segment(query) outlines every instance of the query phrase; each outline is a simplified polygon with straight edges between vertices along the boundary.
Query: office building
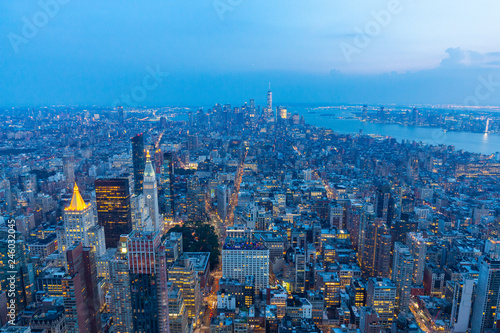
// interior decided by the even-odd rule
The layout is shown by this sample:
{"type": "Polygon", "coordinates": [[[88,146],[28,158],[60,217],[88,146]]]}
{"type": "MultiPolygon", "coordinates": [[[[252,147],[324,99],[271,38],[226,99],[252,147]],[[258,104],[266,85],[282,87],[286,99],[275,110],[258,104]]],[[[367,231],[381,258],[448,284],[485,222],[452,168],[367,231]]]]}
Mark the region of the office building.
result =
{"type": "Polygon", "coordinates": [[[131,292],[131,284],[128,263],[127,244],[128,240],[128,236],[124,235],[120,239],[118,245],[118,249],[116,253],[116,257],[110,261],[110,271],[109,278],[110,286],[109,293],[111,298],[110,307],[110,311],[113,315],[113,325],[116,333],[129,333],[133,332],[133,317],[131,292]]]}
{"type": "Polygon", "coordinates": [[[98,256],[102,255],[105,250],[105,241],[104,230],[102,226],[96,225],[94,218],[94,211],[91,203],[86,204],[83,199],[79,191],[77,184],[75,182],[73,189],[73,195],[69,206],[65,208],[63,213],[64,219],[64,227],[65,243],[60,245],[63,250],[81,242],[84,247],[93,247],[98,256]]]}
{"type": "Polygon", "coordinates": [[[241,282],[244,281],[246,276],[251,275],[255,276],[255,292],[257,296],[262,289],[269,287],[269,250],[261,243],[247,242],[239,240],[233,240],[227,239],[222,250],[222,266],[223,276],[237,279],[241,282]]]}
{"type": "Polygon", "coordinates": [[[133,164],[134,186],[134,194],[141,194],[143,191],[143,184],[145,165],[145,156],[144,141],[143,134],[141,133],[131,138],[132,146],[132,160],[133,164]]]}
{"type": "Polygon", "coordinates": [[[97,279],[97,272],[94,249],[91,247],[83,247],[82,242],[68,247],[66,253],[67,273],[62,280],[62,289],[66,319],[67,332],[72,333],[83,332],[96,333],[101,332],[101,323],[97,279]]]}
{"type": "Polygon", "coordinates": [[[182,292],[180,288],[176,286],[169,282],[169,292],[168,296],[169,302],[169,321],[170,333],[183,333],[188,332],[188,315],[182,292]]]}
{"type": "Polygon", "coordinates": [[[180,289],[185,303],[189,319],[191,323],[196,323],[198,319],[200,306],[201,306],[201,299],[202,295],[200,290],[200,286],[198,274],[194,267],[193,262],[185,252],[172,266],[168,268],[168,279],[172,284],[180,289]]]}
{"type": "Polygon", "coordinates": [[[379,322],[384,326],[389,328],[392,323],[394,318],[394,314],[396,295],[396,286],[389,278],[368,278],[367,293],[367,306],[371,307],[379,316],[379,322]]]}
{"type": "Polygon", "coordinates": [[[166,252],[161,240],[161,233],[158,231],[143,231],[135,230],[128,236],[127,243],[128,264],[130,280],[133,332],[169,332],[168,295],[166,259],[166,252]]]}
{"type": "Polygon", "coordinates": [[[10,284],[14,281],[15,291],[15,297],[8,297],[15,300],[16,307],[15,308],[16,314],[25,309],[33,300],[33,283],[30,278],[30,271],[28,263],[28,259],[24,241],[19,231],[14,234],[15,242],[9,241],[9,235],[13,235],[7,231],[9,230],[1,228],[0,231],[0,290],[7,291],[11,289],[10,284]],[[15,280],[8,279],[13,275],[15,280]],[[15,249],[12,255],[12,249],[15,249]],[[12,260],[15,263],[12,265],[12,260]]]}
{"type": "Polygon", "coordinates": [[[132,231],[132,225],[129,182],[127,178],[115,178],[113,179],[97,179],[95,182],[96,200],[99,225],[103,226],[105,235],[106,248],[116,248],[121,235],[128,234],[132,231]]]}
{"type": "Polygon", "coordinates": [[[393,218],[394,212],[394,200],[391,191],[390,187],[387,185],[380,185],[377,189],[375,199],[375,206],[376,214],[377,218],[381,218],[388,226],[391,226],[393,218]]]}
{"type": "Polygon", "coordinates": [[[160,217],[158,202],[158,192],[157,185],[156,174],[152,165],[150,156],[149,151],[147,151],[146,160],[146,164],[144,172],[143,185],[143,191],[145,206],[149,207],[149,214],[152,220],[152,224],[153,230],[158,231],[163,231],[163,222],[160,217]]]}
{"type": "Polygon", "coordinates": [[[165,152],[163,155],[163,162],[161,170],[160,184],[162,195],[161,201],[162,211],[166,216],[168,218],[172,219],[174,216],[174,177],[173,156],[171,152],[165,152]]]}

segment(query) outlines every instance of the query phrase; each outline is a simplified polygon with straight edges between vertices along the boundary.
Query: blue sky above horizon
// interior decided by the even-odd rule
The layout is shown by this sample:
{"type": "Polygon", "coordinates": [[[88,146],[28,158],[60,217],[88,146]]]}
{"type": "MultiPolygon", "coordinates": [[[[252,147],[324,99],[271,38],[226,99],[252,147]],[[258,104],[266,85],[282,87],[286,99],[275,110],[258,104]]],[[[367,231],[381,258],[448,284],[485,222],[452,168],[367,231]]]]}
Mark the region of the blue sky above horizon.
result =
{"type": "Polygon", "coordinates": [[[159,68],[168,75],[135,104],[150,105],[210,105],[217,102],[239,104],[252,98],[263,105],[268,82],[272,82],[275,104],[295,103],[442,104],[463,104],[500,105],[500,26],[498,22],[500,3],[496,0],[470,1],[358,0],[319,0],[311,2],[292,0],[196,0],[187,2],[170,0],[84,1],[70,0],[6,1],[0,14],[0,106],[35,106],[61,104],[84,105],[111,105],[141,85],[148,72],[146,68],[159,68]],[[64,2],[50,15],[44,15],[48,7],[42,4],[64,2]],[[34,24],[35,30],[26,32],[26,25],[34,24]]]}

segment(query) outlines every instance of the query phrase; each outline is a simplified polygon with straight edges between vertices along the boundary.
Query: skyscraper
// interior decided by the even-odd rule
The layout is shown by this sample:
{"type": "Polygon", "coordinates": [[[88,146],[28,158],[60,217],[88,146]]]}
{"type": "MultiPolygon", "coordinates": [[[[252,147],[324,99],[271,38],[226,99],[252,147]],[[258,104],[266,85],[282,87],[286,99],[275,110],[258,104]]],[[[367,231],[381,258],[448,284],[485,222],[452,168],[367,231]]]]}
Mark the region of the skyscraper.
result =
{"type": "Polygon", "coordinates": [[[68,184],[72,184],[75,182],[74,163],[74,155],[72,154],[68,154],[63,156],[63,172],[66,179],[66,183],[68,184]]]}
{"type": "Polygon", "coordinates": [[[62,287],[66,318],[67,332],[75,333],[80,332],[96,333],[101,332],[101,321],[99,303],[97,279],[97,272],[94,249],[90,247],[83,247],[81,243],[71,245],[66,252],[67,274],[62,280],[62,287]]]}
{"type": "Polygon", "coordinates": [[[143,190],[143,182],[145,166],[144,147],[144,142],[143,133],[137,135],[132,138],[132,157],[133,161],[134,181],[134,192],[137,194],[141,194],[143,190]]]}
{"type": "Polygon", "coordinates": [[[205,193],[202,186],[200,184],[198,177],[194,176],[188,180],[187,197],[187,207],[188,219],[191,221],[205,221],[205,193]]]}
{"type": "Polygon", "coordinates": [[[227,207],[229,203],[229,196],[227,186],[222,184],[222,185],[217,186],[217,212],[221,220],[224,221],[226,220],[227,212],[227,207]]]}
{"type": "Polygon", "coordinates": [[[451,314],[451,325],[453,332],[460,333],[464,333],[468,331],[472,310],[472,306],[474,302],[474,291],[476,287],[477,281],[474,277],[466,273],[463,277],[462,281],[454,281],[453,300],[451,314]]]}
{"type": "Polygon", "coordinates": [[[500,288],[500,260],[486,256],[481,261],[479,267],[479,274],[477,286],[476,296],[473,309],[471,331],[473,333],[481,333],[488,329],[496,328],[498,307],[499,306],[500,288]]]}
{"type": "Polygon", "coordinates": [[[269,89],[267,93],[267,109],[271,111],[272,113],[272,95],[271,86],[269,82],[269,89]]]}
{"type": "Polygon", "coordinates": [[[164,152],[163,157],[162,173],[160,179],[160,185],[162,189],[163,196],[162,197],[162,203],[164,206],[164,212],[168,218],[174,218],[174,202],[173,179],[174,175],[173,162],[173,157],[171,152],[164,152]]]}
{"type": "Polygon", "coordinates": [[[157,187],[156,174],[152,165],[150,156],[149,151],[147,151],[146,164],[144,173],[143,192],[145,200],[145,204],[149,209],[150,214],[152,221],[152,225],[155,231],[163,230],[163,225],[160,225],[160,218],[158,202],[158,191],[157,187]]]}
{"type": "Polygon", "coordinates": [[[95,181],[96,200],[99,224],[104,227],[106,247],[116,247],[121,235],[131,233],[132,228],[129,182],[127,178],[115,178],[113,179],[99,179],[95,181]]]}
{"type": "Polygon", "coordinates": [[[390,261],[392,240],[387,225],[380,218],[373,219],[373,215],[369,215],[367,220],[364,224],[361,236],[361,245],[360,249],[361,253],[361,266],[363,274],[368,277],[376,277],[380,276],[385,277],[389,277],[390,267],[390,261]]]}
{"type": "Polygon", "coordinates": [[[407,234],[406,243],[415,261],[414,266],[413,280],[414,284],[423,284],[423,279],[425,266],[426,254],[426,244],[424,239],[421,233],[412,232],[407,234]]]}
{"type": "Polygon", "coordinates": [[[169,313],[170,329],[170,333],[183,333],[188,331],[188,315],[185,303],[181,289],[169,282],[169,313]]]}
{"type": "Polygon", "coordinates": [[[113,314],[113,325],[116,333],[128,333],[133,331],[132,310],[131,292],[130,283],[130,277],[128,267],[127,241],[129,237],[124,235],[120,239],[115,259],[110,261],[110,281],[111,309],[110,309],[113,314]]]}
{"type": "Polygon", "coordinates": [[[409,307],[411,292],[411,286],[413,282],[414,262],[413,258],[408,247],[399,242],[396,242],[394,248],[392,275],[392,280],[396,285],[396,308],[400,311],[407,311],[409,307]]]}
{"type": "Polygon", "coordinates": [[[15,310],[16,314],[25,309],[32,301],[32,287],[29,276],[29,272],[25,244],[20,232],[15,233],[15,242],[9,241],[9,236],[8,229],[0,229],[0,290],[9,291],[11,284],[14,286],[15,293],[13,295],[9,292],[9,301],[15,300],[15,310]],[[14,276],[14,280],[8,279],[14,276]],[[12,267],[12,261],[15,261],[12,267]],[[15,252],[11,252],[13,248],[15,252]]]}
{"type": "Polygon", "coordinates": [[[390,227],[392,222],[394,211],[394,201],[392,196],[390,187],[387,185],[380,185],[377,190],[375,198],[375,206],[377,217],[383,219],[386,224],[390,227]]]}
{"type": "Polygon", "coordinates": [[[306,251],[302,248],[295,248],[295,292],[300,293],[304,293],[306,289],[306,268],[307,264],[306,255],[306,251]]]}
{"type": "Polygon", "coordinates": [[[98,254],[98,249],[103,245],[99,243],[104,242],[104,232],[102,226],[96,226],[93,210],[91,203],[86,204],[83,199],[79,191],[77,184],[75,182],[73,189],[73,195],[69,206],[64,209],[64,226],[65,244],[59,244],[63,249],[72,247],[73,244],[77,244],[80,242],[87,247],[91,246],[98,254]]]}
{"type": "Polygon", "coordinates": [[[151,231],[143,232],[136,230],[129,235],[127,243],[128,260],[130,279],[132,312],[133,332],[154,332],[169,333],[168,294],[166,258],[165,246],[162,244],[160,231],[151,231]]]}
{"type": "Polygon", "coordinates": [[[118,119],[121,125],[122,123],[123,125],[124,119],[124,113],[123,106],[117,106],[118,115],[118,119]]]}

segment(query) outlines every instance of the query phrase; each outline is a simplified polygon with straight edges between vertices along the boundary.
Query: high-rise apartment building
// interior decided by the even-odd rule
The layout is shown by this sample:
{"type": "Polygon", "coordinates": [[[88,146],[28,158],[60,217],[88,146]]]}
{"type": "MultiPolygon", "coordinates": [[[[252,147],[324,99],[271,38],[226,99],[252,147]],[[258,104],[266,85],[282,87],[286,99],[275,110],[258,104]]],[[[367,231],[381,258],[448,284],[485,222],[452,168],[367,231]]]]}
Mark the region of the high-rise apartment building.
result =
{"type": "Polygon", "coordinates": [[[406,243],[415,261],[414,264],[414,269],[413,280],[414,284],[422,284],[424,275],[426,255],[426,250],[427,246],[422,234],[420,233],[411,232],[407,234],[406,243]]]}
{"type": "Polygon", "coordinates": [[[197,177],[193,177],[188,180],[187,199],[187,207],[188,219],[191,221],[205,221],[205,193],[202,186],[201,186],[197,177]]]}
{"type": "Polygon", "coordinates": [[[414,262],[413,258],[408,247],[397,241],[394,246],[394,250],[392,272],[392,280],[396,286],[396,309],[399,311],[408,311],[410,302],[411,292],[411,287],[413,282],[414,262]]]}
{"type": "Polygon", "coordinates": [[[295,292],[300,293],[304,293],[306,289],[306,279],[307,281],[306,275],[307,271],[306,270],[307,263],[306,252],[303,248],[295,248],[295,253],[294,257],[295,263],[295,292]]]}
{"type": "Polygon", "coordinates": [[[392,239],[387,225],[379,218],[374,219],[369,216],[365,222],[362,230],[361,239],[362,244],[360,248],[361,254],[361,266],[363,274],[368,277],[389,277],[390,269],[390,262],[392,239]]]}
{"type": "Polygon", "coordinates": [[[68,154],[63,156],[63,171],[66,181],[66,183],[70,185],[74,183],[75,182],[74,161],[74,155],[72,154],[68,154]]]}
{"type": "Polygon", "coordinates": [[[465,274],[461,281],[454,281],[454,285],[452,305],[451,316],[451,325],[453,332],[460,333],[468,332],[469,328],[474,300],[474,293],[478,280],[471,276],[472,275],[465,274]]]}
{"type": "Polygon", "coordinates": [[[472,316],[471,333],[480,333],[484,332],[488,329],[492,329],[496,328],[498,318],[497,314],[498,310],[500,295],[500,260],[487,256],[481,260],[479,267],[479,273],[476,294],[472,316]]]}

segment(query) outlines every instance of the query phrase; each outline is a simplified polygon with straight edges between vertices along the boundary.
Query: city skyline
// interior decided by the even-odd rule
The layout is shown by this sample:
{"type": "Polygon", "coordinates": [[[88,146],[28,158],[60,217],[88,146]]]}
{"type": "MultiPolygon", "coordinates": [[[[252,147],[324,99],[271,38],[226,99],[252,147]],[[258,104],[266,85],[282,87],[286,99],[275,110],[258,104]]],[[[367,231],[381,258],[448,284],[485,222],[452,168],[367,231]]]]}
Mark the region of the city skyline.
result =
{"type": "Polygon", "coordinates": [[[500,46],[499,0],[475,2],[418,0],[321,0],[310,2],[283,0],[105,1],[41,0],[6,2],[0,14],[0,333],[447,333],[500,333],[500,46]]]}

